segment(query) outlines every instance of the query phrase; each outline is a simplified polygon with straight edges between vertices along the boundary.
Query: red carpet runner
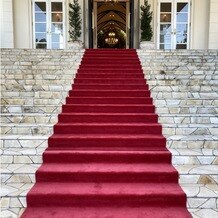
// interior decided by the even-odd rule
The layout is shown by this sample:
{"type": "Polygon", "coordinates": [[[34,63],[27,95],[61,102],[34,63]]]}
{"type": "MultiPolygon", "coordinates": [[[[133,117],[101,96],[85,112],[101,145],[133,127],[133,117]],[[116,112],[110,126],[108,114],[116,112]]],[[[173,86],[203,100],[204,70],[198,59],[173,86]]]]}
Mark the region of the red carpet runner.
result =
{"type": "Polygon", "coordinates": [[[86,50],[76,77],[74,85],[58,118],[58,122],[54,127],[54,133],[48,140],[49,145],[43,156],[43,163],[36,174],[36,183],[27,196],[27,208],[22,217],[27,218],[37,217],[50,218],[161,218],[187,218],[191,217],[186,208],[186,196],[178,184],[178,173],[171,164],[171,154],[166,148],[166,140],[162,134],[162,128],[158,121],[148,86],[144,77],[138,56],[135,50],[86,50]]]}

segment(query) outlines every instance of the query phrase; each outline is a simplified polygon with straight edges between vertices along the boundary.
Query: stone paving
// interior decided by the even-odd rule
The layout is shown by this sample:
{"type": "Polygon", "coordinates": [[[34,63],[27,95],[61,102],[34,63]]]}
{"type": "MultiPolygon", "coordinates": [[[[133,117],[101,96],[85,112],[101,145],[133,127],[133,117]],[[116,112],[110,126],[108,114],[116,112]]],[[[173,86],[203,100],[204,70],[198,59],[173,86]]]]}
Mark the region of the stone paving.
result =
{"type": "MultiPolygon", "coordinates": [[[[180,174],[180,183],[188,197],[188,207],[194,217],[214,218],[218,213],[218,127],[218,51],[189,51],[167,52],[155,51],[151,52],[138,50],[139,55],[148,80],[159,116],[159,122],[163,124],[163,132],[168,140],[168,146],[173,155],[173,163],[180,174]]],[[[1,149],[2,163],[1,168],[2,196],[1,200],[2,212],[1,217],[18,217],[23,211],[26,203],[25,198],[26,194],[35,182],[34,174],[42,162],[41,154],[47,146],[47,139],[52,133],[52,127],[57,121],[57,115],[61,110],[61,106],[64,101],[81,59],[83,51],[72,52],[68,51],[20,50],[12,50],[2,49],[2,74],[1,125],[2,138],[1,143],[1,149]]]]}

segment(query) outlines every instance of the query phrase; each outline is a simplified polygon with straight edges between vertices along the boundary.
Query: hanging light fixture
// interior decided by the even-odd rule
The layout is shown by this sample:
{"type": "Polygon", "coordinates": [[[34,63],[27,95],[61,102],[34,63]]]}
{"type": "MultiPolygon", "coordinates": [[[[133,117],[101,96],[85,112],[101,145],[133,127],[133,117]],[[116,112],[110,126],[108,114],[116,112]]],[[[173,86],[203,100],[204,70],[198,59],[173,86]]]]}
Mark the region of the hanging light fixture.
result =
{"type": "Polygon", "coordinates": [[[104,2],[108,4],[112,4],[112,5],[118,2],[118,0],[104,0],[104,2]]]}
{"type": "Polygon", "coordinates": [[[117,40],[119,39],[114,36],[116,36],[115,32],[110,32],[109,31],[108,36],[105,40],[106,43],[111,47],[112,47],[117,44],[119,40],[117,40]]]}

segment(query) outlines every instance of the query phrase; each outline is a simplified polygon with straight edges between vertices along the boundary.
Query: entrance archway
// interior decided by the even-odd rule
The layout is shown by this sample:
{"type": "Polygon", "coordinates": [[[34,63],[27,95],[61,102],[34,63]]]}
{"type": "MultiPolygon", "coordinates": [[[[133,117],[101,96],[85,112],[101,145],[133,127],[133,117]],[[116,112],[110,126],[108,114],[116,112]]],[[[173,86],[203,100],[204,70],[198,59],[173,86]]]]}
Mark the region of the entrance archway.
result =
{"type": "Polygon", "coordinates": [[[89,29],[90,33],[88,34],[92,37],[89,38],[89,47],[92,48],[122,48],[133,48],[134,24],[133,15],[134,5],[134,1],[130,0],[120,0],[115,3],[111,2],[106,2],[103,0],[94,0],[90,2],[89,6],[90,15],[89,17],[91,21],[89,24],[89,29]]]}

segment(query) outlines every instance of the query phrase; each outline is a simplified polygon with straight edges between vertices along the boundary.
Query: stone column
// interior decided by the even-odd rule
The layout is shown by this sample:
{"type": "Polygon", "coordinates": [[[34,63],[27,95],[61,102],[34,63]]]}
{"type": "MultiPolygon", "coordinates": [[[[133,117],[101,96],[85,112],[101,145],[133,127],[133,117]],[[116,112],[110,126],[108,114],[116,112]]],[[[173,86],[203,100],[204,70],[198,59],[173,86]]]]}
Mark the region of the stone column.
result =
{"type": "Polygon", "coordinates": [[[209,29],[209,46],[208,44],[209,49],[218,49],[218,18],[218,0],[210,0],[210,12],[209,29]]]}
{"type": "Polygon", "coordinates": [[[13,9],[12,0],[1,0],[0,2],[1,26],[0,24],[1,42],[1,48],[14,48],[14,38],[13,21],[13,9]]]}

